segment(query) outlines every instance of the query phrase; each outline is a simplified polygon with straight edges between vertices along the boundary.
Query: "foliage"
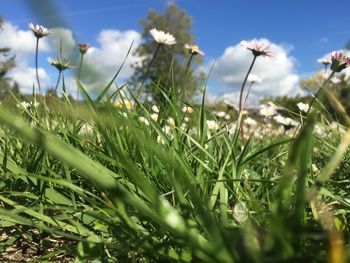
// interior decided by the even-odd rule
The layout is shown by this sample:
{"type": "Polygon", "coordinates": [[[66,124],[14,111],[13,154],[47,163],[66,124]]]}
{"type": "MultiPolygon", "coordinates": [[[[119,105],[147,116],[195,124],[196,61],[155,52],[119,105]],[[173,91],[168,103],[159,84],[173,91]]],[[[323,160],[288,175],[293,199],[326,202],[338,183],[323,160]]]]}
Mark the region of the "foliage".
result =
{"type": "MultiPolygon", "coordinates": [[[[159,99],[163,99],[159,87],[168,94],[170,89],[174,88],[174,84],[180,90],[176,91],[181,94],[185,93],[189,97],[193,95],[198,89],[203,81],[203,76],[198,77],[194,76],[186,79],[186,64],[190,57],[189,51],[184,48],[185,43],[193,43],[194,39],[192,29],[192,18],[187,15],[185,10],[182,10],[173,3],[168,5],[165,15],[155,11],[150,11],[148,15],[147,19],[139,21],[143,29],[142,36],[145,42],[140,45],[136,51],[136,55],[144,59],[139,63],[134,65],[135,72],[132,78],[135,87],[140,89],[139,84],[145,81],[145,92],[152,95],[159,99]],[[153,55],[158,46],[149,33],[152,28],[156,28],[165,32],[171,33],[176,39],[177,43],[171,46],[163,46],[157,56],[157,58],[152,65],[147,76],[147,70],[153,55]],[[159,83],[157,88],[151,83],[159,83]]],[[[202,61],[197,55],[192,61],[192,67],[197,65],[202,61]]]]}
{"type": "MultiPolygon", "coordinates": [[[[268,135],[261,140],[252,138],[243,146],[238,132],[229,132],[224,124],[218,130],[209,130],[204,123],[210,114],[203,105],[195,108],[192,114],[182,112],[175,103],[165,96],[171,110],[160,114],[157,121],[153,120],[149,106],[136,101],[131,109],[124,101],[116,109],[111,103],[112,96],[104,95],[104,99],[92,100],[80,84],[81,91],[87,102],[76,106],[66,99],[36,97],[39,106],[31,106],[11,113],[4,107],[0,108],[1,137],[0,160],[2,174],[0,198],[0,223],[4,231],[2,247],[5,252],[27,243],[32,248],[30,256],[42,260],[55,259],[60,256],[80,262],[92,261],[111,262],[141,261],[146,262],[172,261],[187,262],[263,262],[276,261],[323,262],[326,256],[348,257],[349,253],[342,244],[349,244],[349,206],[346,187],[349,182],[345,172],[349,165],[350,152],[341,152],[350,142],[343,132],[333,130],[321,122],[327,133],[321,136],[313,132],[315,123],[314,118],[293,137],[268,135]],[[189,117],[188,128],[182,128],[183,117],[189,117]],[[169,117],[173,117],[175,122],[164,129],[169,117]]],[[[4,254],[5,259],[11,258],[8,251],[4,254]]]]}
{"type": "MultiPolygon", "coordinates": [[[[273,97],[275,98],[270,97],[264,98],[260,103],[266,103],[270,101],[287,109],[291,112],[298,112],[299,110],[297,106],[298,102],[309,103],[312,101],[312,94],[316,93],[322,84],[325,79],[325,76],[323,72],[318,72],[306,79],[301,80],[300,85],[304,89],[305,93],[311,95],[298,95],[293,97],[287,96],[273,97]]],[[[333,81],[331,81],[327,88],[327,92],[329,92],[333,94],[344,108],[347,114],[350,114],[350,78],[346,74],[342,73],[335,77],[333,81]]],[[[321,107],[324,107],[325,113],[340,122],[343,123],[343,121],[338,114],[333,108],[337,106],[331,100],[327,99],[322,102],[321,107]]]]}
{"type": "MultiPolygon", "coordinates": [[[[346,112],[350,115],[350,79],[345,73],[341,73],[334,77],[331,81],[327,88],[327,92],[334,94],[339,101],[343,106],[346,112]]],[[[307,79],[301,81],[301,84],[304,89],[310,92],[316,93],[318,89],[321,85],[325,78],[323,72],[318,72],[312,76],[307,79]]],[[[323,103],[328,112],[337,118],[337,113],[333,109],[335,106],[331,100],[327,100],[323,103]]]]}
{"type": "MultiPolygon", "coordinates": [[[[8,95],[9,95],[9,90],[11,90],[17,93],[19,92],[18,85],[15,83],[11,85],[10,82],[10,78],[6,76],[9,71],[13,68],[15,67],[15,56],[9,56],[10,48],[6,47],[0,47],[0,97],[4,97],[8,95]]],[[[0,30],[2,29],[3,21],[1,17],[0,18],[0,30]]]]}

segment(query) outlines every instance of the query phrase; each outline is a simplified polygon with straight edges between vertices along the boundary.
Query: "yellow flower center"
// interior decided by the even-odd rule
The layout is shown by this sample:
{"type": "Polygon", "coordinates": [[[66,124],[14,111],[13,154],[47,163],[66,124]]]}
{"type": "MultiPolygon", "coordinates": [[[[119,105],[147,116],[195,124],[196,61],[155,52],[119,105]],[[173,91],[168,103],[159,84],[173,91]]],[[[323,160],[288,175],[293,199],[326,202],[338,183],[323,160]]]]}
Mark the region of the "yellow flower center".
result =
{"type": "Polygon", "coordinates": [[[199,52],[199,48],[198,45],[193,45],[192,48],[192,52],[194,52],[198,53],[199,52]]]}

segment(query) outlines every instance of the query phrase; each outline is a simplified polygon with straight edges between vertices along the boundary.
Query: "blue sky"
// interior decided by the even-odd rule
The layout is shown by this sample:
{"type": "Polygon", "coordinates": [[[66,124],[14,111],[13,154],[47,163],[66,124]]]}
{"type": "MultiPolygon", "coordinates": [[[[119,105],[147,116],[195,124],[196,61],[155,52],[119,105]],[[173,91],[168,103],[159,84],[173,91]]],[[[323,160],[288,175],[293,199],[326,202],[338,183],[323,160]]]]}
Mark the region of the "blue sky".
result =
{"type": "MultiPolygon", "coordinates": [[[[196,41],[206,53],[205,62],[209,63],[223,56],[227,48],[236,46],[241,40],[250,40],[254,38],[265,38],[270,42],[283,47],[293,63],[291,71],[301,77],[310,74],[321,67],[315,61],[320,57],[334,50],[342,49],[350,39],[350,18],[349,13],[350,1],[346,0],[331,1],[319,0],[268,0],[264,1],[258,0],[245,1],[241,0],[179,0],[175,2],[189,14],[194,20],[193,30],[196,41]]],[[[141,28],[138,21],[146,17],[150,9],[165,11],[168,1],[163,0],[133,0],[125,1],[107,0],[93,1],[69,0],[51,1],[52,5],[56,6],[57,13],[47,12],[36,6],[44,0],[13,0],[3,3],[1,15],[19,30],[27,30],[27,23],[31,21],[49,27],[66,27],[72,29],[74,40],[88,42],[95,46],[99,45],[97,39],[102,30],[113,29],[123,32],[130,30],[140,32],[141,28]]],[[[217,82],[216,87],[221,86],[217,82]]]]}

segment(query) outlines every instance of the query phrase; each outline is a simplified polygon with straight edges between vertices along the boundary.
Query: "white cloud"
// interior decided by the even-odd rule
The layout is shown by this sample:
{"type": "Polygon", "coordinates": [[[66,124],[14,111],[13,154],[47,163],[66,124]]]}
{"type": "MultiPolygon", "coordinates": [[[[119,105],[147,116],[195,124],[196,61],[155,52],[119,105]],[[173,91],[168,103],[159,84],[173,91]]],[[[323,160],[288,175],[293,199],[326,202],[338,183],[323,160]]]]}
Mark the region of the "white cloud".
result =
{"type": "MultiPolygon", "coordinates": [[[[295,71],[295,59],[289,55],[292,48],[291,46],[275,44],[266,39],[259,39],[265,45],[269,45],[272,51],[273,57],[258,57],[251,73],[255,74],[261,78],[263,82],[254,84],[251,91],[250,100],[250,104],[255,99],[265,96],[295,95],[296,93],[300,92],[298,88],[299,78],[295,71]]],[[[209,87],[210,93],[224,93],[218,97],[232,98],[231,100],[237,101],[240,88],[244,78],[252,61],[253,57],[250,51],[243,47],[240,43],[227,48],[221,56],[217,59],[210,78],[210,85],[209,87]],[[224,86],[224,90],[213,90],[212,87],[224,86]]],[[[214,61],[210,61],[203,67],[200,70],[207,72],[214,61]]]]}
{"type": "MultiPolygon", "coordinates": [[[[37,86],[36,79],[35,68],[31,67],[18,66],[12,70],[11,75],[16,82],[18,83],[21,88],[21,92],[25,94],[29,94],[32,93],[33,85],[33,83],[36,88],[37,86]]],[[[41,87],[47,87],[50,83],[50,77],[44,69],[40,68],[39,67],[38,74],[39,74],[41,87]]]]}
{"type": "MultiPolygon", "coordinates": [[[[65,86],[67,94],[68,94],[74,98],[77,98],[77,84],[76,80],[73,76],[69,75],[71,76],[65,76],[65,86]]],[[[80,92],[79,94],[81,100],[83,97],[80,92]]],[[[61,88],[62,86],[62,82],[61,82],[59,87],[61,88]]],[[[60,94],[60,90],[59,89],[58,94],[60,94]]]]}
{"type": "Polygon", "coordinates": [[[51,38],[48,38],[51,48],[59,54],[61,45],[62,43],[62,56],[66,58],[68,58],[72,53],[76,45],[76,43],[73,37],[73,34],[71,30],[66,28],[55,28],[51,29],[52,33],[50,37],[51,38]]]}
{"type": "MultiPolygon", "coordinates": [[[[140,61],[139,57],[134,56],[134,51],[140,44],[142,40],[141,34],[134,30],[122,31],[114,29],[100,31],[97,37],[98,45],[92,46],[85,56],[82,75],[83,82],[89,83],[85,86],[90,90],[103,88],[113,76],[123,61],[132,42],[134,41],[133,47],[122,70],[118,77],[118,81],[130,77],[133,73],[132,64],[140,61]]],[[[275,96],[289,94],[296,94],[299,78],[295,73],[295,60],[290,55],[291,47],[272,43],[266,39],[260,39],[270,45],[274,56],[271,58],[259,57],[253,69],[252,73],[259,76],[263,83],[256,83],[252,88],[251,99],[269,95],[275,96]]],[[[209,87],[224,87],[220,90],[210,89],[210,93],[221,94],[225,97],[237,98],[240,86],[252,60],[252,53],[239,44],[227,48],[217,60],[210,79],[209,87]]],[[[30,30],[22,30],[9,22],[5,22],[3,29],[0,33],[0,40],[1,46],[8,46],[16,56],[17,67],[10,74],[22,87],[21,92],[31,92],[35,77],[34,59],[36,39],[30,30]]],[[[57,75],[50,76],[43,66],[50,67],[43,58],[53,52],[58,53],[61,39],[63,44],[63,57],[69,57],[77,44],[70,29],[55,28],[52,35],[40,39],[40,50],[39,73],[42,87],[53,87],[57,75]]],[[[76,94],[76,85],[73,77],[66,73],[66,81],[68,92],[74,95],[76,94]]],[[[200,70],[207,72],[214,61],[209,61],[200,70]]],[[[222,96],[216,94],[217,98],[222,96]]]]}
{"type": "MultiPolygon", "coordinates": [[[[87,89],[100,89],[109,82],[123,61],[131,44],[134,40],[133,48],[129,55],[125,64],[118,77],[119,80],[130,77],[133,73],[132,64],[140,60],[140,59],[132,54],[141,42],[141,34],[133,30],[123,31],[110,29],[108,30],[103,30],[98,34],[97,41],[99,45],[91,47],[84,58],[83,73],[89,72],[85,77],[82,73],[82,79],[87,81],[87,89]]],[[[11,53],[16,55],[16,65],[18,66],[9,72],[9,76],[13,78],[20,86],[22,93],[32,93],[33,82],[36,87],[35,65],[35,51],[36,39],[30,29],[23,30],[6,20],[0,33],[0,39],[1,47],[11,47],[11,53]]],[[[43,88],[54,87],[57,75],[55,70],[51,70],[45,59],[49,56],[58,56],[62,39],[62,49],[63,57],[67,58],[71,57],[76,46],[76,42],[70,29],[62,28],[51,28],[52,33],[47,37],[41,38],[39,44],[39,77],[43,88]],[[48,72],[54,72],[52,76],[48,72]]],[[[76,95],[76,84],[73,75],[67,72],[66,76],[67,92],[73,95],[76,95]]]]}
{"type": "MultiPolygon", "coordinates": [[[[132,49],[120,73],[117,78],[117,80],[122,80],[131,76],[134,71],[131,66],[134,63],[140,60],[140,58],[133,55],[135,50],[141,42],[141,34],[132,30],[122,31],[111,29],[103,30],[98,34],[97,39],[98,45],[90,48],[84,57],[83,69],[81,73],[81,78],[83,86],[87,91],[98,93],[106,86],[121,65],[132,43],[133,43],[132,49]]],[[[77,86],[74,75],[70,75],[66,74],[65,84],[66,84],[67,93],[76,98],[77,86]]],[[[66,50],[69,54],[69,47],[73,48],[77,45],[72,37],[71,31],[66,30],[59,32],[65,35],[65,40],[67,48],[66,50]]],[[[80,65],[76,62],[76,71],[80,65]]]]}
{"type": "Polygon", "coordinates": [[[141,34],[133,30],[124,31],[114,30],[104,30],[99,33],[97,40],[100,45],[99,47],[92,47],[84,57],[87,67],[90,67],[95,73],[98,78],[99,83],[102,79],[104,83],[108,83],[122,63],[133,41],[134,41],[132,49],[117,79],[129,78],[133,73],[132,64],[140,60],[139,57],[134,56],[134,52],[141,42],[141,34]]]}
{"type": "MultiPolygon", "coordinates": [[[[81,80],[84,88],[88,91],[97,94],[105,87],[114,75],[121,65],[132,43],[134,43],[125,63],[117,78],[120,81],[130,77],[134,71],[131,65],[141,60],[140,58],[134,55],[135,49],[141,44],[141,34],[133,30],[122,31],[111,29],[103,30],[99,33],[97,38],[98,46],[92,46],[88,51],[84,57],[83,69],[81,73],[81,80]]],[[[67,93],[71,94],[74,97],[76,97],[76,83],[72,75],[66,79],[67,93]]],[[[114,90],[113,85],[110,90],[114,90]]]]}
{"type": "MultiPolygon", "coordinates": [[[[36,39],[33,34],[30,30],[21,30],[16,26],[7,21],[5,21],[3,25],[3,30],[0,31],[0,39],[1,47],[7,47],[11,48],[11,53],[16,55],[16,67],[8,73],[11,78],[19,84],[22,93],[31,93],[34,82],[36,86],[36,82],[34,63],[34,59],[36,43],[36,39]],[[32,62],[33,67],[28,65],[32,62]]],[[[42,86],[48,85],[50,81],[50,78],[44,68],[39,67],[38,71],[42,86]]],[[[47,52],[51,50],[51,48],[47,38],[41,38],[39,44],[40,52],[47,52]]]]}

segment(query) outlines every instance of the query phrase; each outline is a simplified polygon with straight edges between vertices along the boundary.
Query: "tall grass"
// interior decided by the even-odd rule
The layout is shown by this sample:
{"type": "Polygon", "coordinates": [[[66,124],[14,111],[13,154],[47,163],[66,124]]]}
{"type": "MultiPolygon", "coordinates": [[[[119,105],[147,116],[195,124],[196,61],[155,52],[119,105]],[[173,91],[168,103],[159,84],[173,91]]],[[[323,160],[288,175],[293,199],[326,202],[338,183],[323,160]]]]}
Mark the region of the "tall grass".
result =
{"type": "Polygon", "coordinates": [[[0,185],[0,223],[3,233],[1,243],[4,257],[9,254],[7,249],[27,244],[38,249],[33,258],[34,262],[47,260],[58,261],[93,262],[157,262],[161,261],[202,262],[344,262],[349,260],[349,156],[350,131],[344,132],[330,128],[326,118],[319,122],[320,109],[305,117],[301,116],[303,123],[293,136],[282,135],[278,138],[266,135],[262,140],[252,137],[243,143],[240,134],[241,114],[235,122],[237,128],[233,131],[224,123],[214,130],[207,127],[206,120],[212,117],[205,105],[204,93],[201,105],[191,105],[195,111],[190,115],[181,111],[183,104],[168,96],[158,87],[163,95],[165,103],[156,122],[151,115],[151,105],[142,101],[125,87],[110,95],[109,91],[118,73],[96,99],[91,98],[79,81],[78,86],[85,100],[79,105],[65,97],[61,99],[37,97],[39,105],[13,111],[4,106],[0,108],[1,137],[0,162],[2,174],[0,185]],[[126,94],[135,101],[131,110],[122,98],[119,108],[114,106],[114,97],[124,98],[126,94]],[[321,125],[328,132],[322,136],[314,132],[315,125],[321,125]],[[189,122],[183,126],[185,116],[190,118],[189,122]],[[174,118],[174,122],[169,122],[169,117],[174,118]]]}

